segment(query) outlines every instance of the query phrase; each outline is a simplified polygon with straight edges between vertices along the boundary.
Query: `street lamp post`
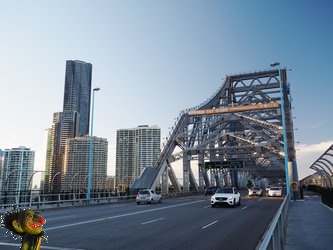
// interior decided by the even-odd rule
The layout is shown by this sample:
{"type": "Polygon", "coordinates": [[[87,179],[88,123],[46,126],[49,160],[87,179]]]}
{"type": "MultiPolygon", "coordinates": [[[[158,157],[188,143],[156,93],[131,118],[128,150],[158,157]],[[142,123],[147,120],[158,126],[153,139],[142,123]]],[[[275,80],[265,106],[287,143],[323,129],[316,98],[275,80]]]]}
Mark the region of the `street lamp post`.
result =
{"type": "Polygon", "coordinates": [[[29,203],[31,206],[31,197],[32,189],[30,185],[33,177],[36,173],[40,172],[44,172],[46,171],[42,171],[36,170],[38,171],[34,171],[34,173],[30,176],[26,189],[26,191],[29,190],[29,203]]]}
{"type": "Polygon", "coordinates": [[[269,65],[272,67],[278,67],[279,81],[280,94],[281,102],[281,109],[282,121],[283,133],[284,151],[284,155],[285,173],[286,185],[287,195],[290,195],[290,183],[289,179],[288,160],[287,140],[286,129],[285,115],[284,104],[284,99],[283,90],[281,73],[280,64],[279,62],[275,62],[269,65]]]}
{"type": "Polygon", "coordinates": [[[10,171],[6,178],[4,186],[3,185],[4,191],[4,198],[5,196],[4,200],[4,204],[7,204],[7,200],[9,200],[7,196],[7,183],[11,174],[15,172],[17,170],[14,170],[10,171]]]}
{"type": "Polygon", "coordinates": [[[94,110],[94,97],[95,91],[99,91],[101,89],[99,88],[95,88],[93,89],[92,100],[91,119],[90,136],[90,141],[89,158],[88,175],[88,180],[87,201],[89,205],[90,199],[91,179],[92,171],[92,157],[93,151],[92,153],[93,146],[91,145],[93,145],[92,141],[93,137],[93,128],[94,110]]]}
{"type": "Polygon", "coordinates": [[[72,177],[70,187],[72,191],[73,192],[74,192],[73,187],[74,178],[78,175],[80,174],[78,173],[77,173],[72,177]]]}
{"type": "Polygon", "coordinates": [[[54,180],[57,175],[61,174],[61,172],[57,172],[57,174],[56,172],[51,181],[51,188],[50,186],[51,190],[51,200],[53,200],[53,184],[54,180]]]}

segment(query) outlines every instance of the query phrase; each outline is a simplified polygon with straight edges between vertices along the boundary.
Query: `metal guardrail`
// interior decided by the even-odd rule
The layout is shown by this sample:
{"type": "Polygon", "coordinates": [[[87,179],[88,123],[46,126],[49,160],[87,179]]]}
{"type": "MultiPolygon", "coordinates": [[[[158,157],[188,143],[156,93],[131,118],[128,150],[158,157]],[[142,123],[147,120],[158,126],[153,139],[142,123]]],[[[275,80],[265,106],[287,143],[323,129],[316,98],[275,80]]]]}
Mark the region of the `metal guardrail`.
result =
{"type": "Polygon", "coordinates": [[[88,205],[101,204],[112,203],[129,200],[134,200],[136,195],[127,195],[124,193],[120,193],[116,194],[109,192],[96,192],[91,194],[91,198],[88,202],[85,195],[81,195],[77,193],[70,193],[48,194],[42,194],[34,196],[28,194],[24,195],[9,195],[1,197],[0,208],[0,213],[15,208],[22,208],[41,209],[54,208],[76,206],[88,205]]]}
{"type": "Polygon", "coordinates": [[[265,232],[263,236],[260,240],[256,248],[256,250],[280,250],[284,249],[285,241],[286,243],[287,219],[290,202],[290,198],[288,194],[284,199],[283,203],[280,206],[273,219],[265,232]]]}
{"type": "MultiPolygon", "coordinates": [[[[40,194],[35,196],[29,195],[31,194],[9,195],[0,197],[0,213],[17,208],[28,209],[40,209],[38,210],[53,208],[69,207],[78,206],[91,205],[104,204],[108,204],[121,202],[134,201],[137,195],[129,195],[126,193],[98,192],[92,192],[91,197],[89,201],[87,201],[86,196],[79,193],[69,193],[47,194],[40,194]]],[[[203,194],[200,192],[189,192],[185,193],[172,192],[168,193],[161,193],[163,199],[174,197],[194,195],[203,194]]]]}

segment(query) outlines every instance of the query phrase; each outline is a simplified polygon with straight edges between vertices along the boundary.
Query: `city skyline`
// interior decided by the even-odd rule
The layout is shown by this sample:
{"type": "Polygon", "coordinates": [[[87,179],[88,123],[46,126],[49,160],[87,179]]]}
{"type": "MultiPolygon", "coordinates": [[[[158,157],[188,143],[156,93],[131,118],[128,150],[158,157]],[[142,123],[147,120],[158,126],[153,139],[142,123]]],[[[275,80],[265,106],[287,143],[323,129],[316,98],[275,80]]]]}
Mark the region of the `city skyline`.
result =
{"type": "Polygon", "coordinates": [[[101,87],[95,102],[94,135],[109,139],[108,174],[114,175],[115,161],[116,130],[136,126],[140,124],[158,125],[161,129],[161,137],[166,138],[180,111],[199,104],[213,94],[222,85],[224,76],[238,72],[256,71],[269,68],[269,64],[276,61],[288,70],[292,99],[296,142],[299,179],[315,172],[308,167],[333,143],[331,128],[332,118],[329,114],[330,94],[332,90],[331,69],[333,54],[331,47],[333,41],[332,20],[333,3],[316,3],[312,1],[283,1],[271,3],[252,1],[248,3],[232,1],[212,1],[208,3],[200,1],[139,2],[97,1],[93,3],[73,1],[49,1],[45,3],[26,3],[22,1],[4,3],[0,11],[0,25],[5,38],[2,42],[0,69],[2,128],[0,132],[0,146],[2,150],[23,145],[36,151],[35,170],[44,170],[47,139],[47,129],[52,122],[51,114],[61,110],[64,78],[64,61],[69,60],[79,60],[90,62],[94,68],[92,87],[101,87]]]}
{"type": "MultiPolygon", "coordinates": [[[[92,72],[92,67],[91,63],[77,60],[66,60],[65,77],[63,100],[63,112],[54,112],[52,126],[48,129],[47,150],[45,165],[45,173],[43,190],[48,191],[53,190],[57,192],[63,191],[69,189],[69,184],[72,172],[66,169],[67,148],[69,139],[81,137],[89,135],[90,121],[91,86],[92,72]],[[55,178],[58,174],[59,178],[55,178]]],[[[86,169],[88,169],[88,158],[86,160],[86,169]]],[[[84,168],[85,166],[83,165],[80,167],[84,168]]]]}

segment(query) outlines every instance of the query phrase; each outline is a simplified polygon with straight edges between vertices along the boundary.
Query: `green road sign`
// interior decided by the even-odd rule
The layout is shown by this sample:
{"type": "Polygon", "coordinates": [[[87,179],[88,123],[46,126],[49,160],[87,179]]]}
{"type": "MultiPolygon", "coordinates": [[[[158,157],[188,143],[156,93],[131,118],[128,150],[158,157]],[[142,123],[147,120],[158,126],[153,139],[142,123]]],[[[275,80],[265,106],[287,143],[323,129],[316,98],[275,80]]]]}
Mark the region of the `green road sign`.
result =
{"type": "Polygon", "coordinates": [[[243,168],[244,164],[244,161],[236,160],[230,160],[228,161],[210,162],[205,162],[205,167],[206,169],[210,169],[231,168],[243,168]]]}

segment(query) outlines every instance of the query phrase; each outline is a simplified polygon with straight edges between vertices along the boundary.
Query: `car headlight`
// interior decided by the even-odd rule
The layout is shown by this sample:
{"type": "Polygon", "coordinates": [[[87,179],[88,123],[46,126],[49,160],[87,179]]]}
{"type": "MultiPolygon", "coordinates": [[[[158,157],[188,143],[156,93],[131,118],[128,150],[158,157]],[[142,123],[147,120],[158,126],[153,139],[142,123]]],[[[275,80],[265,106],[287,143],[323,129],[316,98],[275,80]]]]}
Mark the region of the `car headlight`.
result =
{"type": "Polygon", "coordinates": [[[229,197],[228,200],[232,200],[233,198],[234,197],[229,197]]]}

